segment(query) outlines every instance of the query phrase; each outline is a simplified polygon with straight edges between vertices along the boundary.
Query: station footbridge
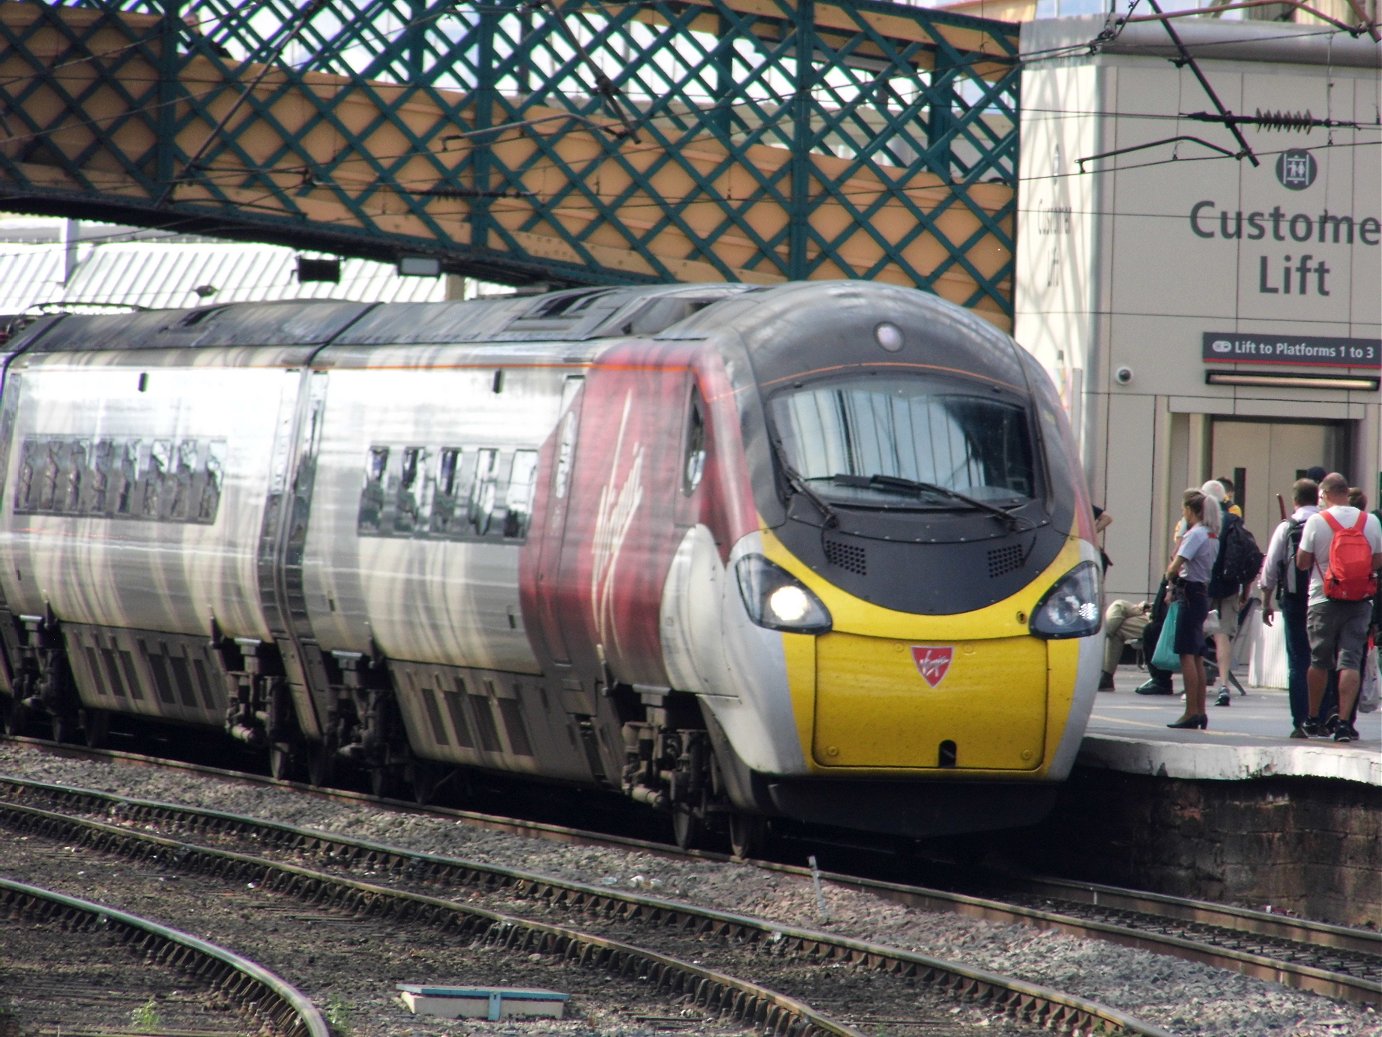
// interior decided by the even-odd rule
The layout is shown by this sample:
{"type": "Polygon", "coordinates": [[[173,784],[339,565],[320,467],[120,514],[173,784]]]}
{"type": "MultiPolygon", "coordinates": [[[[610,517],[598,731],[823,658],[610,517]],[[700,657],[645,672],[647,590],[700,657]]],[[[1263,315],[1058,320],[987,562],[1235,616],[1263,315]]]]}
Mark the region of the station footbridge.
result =
{"type": "Polygon", "coordinates": [[[451,272],[516,284],[589,284],[658,281],[864,278],[916,285],[970,308],[1007,330],[1011,328],[1018,149],[1018,26],[869,0],[473,0],[82,0],[60,3],[0,2],[0,207],[267,242],[387,261],[414,260],[451,272]]]}

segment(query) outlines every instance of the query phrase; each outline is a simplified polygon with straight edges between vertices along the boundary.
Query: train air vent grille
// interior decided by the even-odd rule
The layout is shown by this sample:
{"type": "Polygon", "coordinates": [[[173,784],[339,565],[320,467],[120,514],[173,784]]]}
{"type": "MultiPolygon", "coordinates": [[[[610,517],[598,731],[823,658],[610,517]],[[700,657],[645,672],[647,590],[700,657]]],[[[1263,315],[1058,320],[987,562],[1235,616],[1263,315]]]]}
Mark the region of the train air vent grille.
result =
{"type": "Polygon", "coordinates": [[[990,550],[988,554],[988,574],[991,579],[1000,576],[1020,568],[1023,563],[1023,552],[1020,545],[1010,545],[990,550]]]}
{"type": "Polygon", "coordinates": [[[867,558],[865,550],[862,546],[846,543],[835,540],[826,540],[824,544],[826,558],[832,564],[861,576],[867,575],[867,558]]]}

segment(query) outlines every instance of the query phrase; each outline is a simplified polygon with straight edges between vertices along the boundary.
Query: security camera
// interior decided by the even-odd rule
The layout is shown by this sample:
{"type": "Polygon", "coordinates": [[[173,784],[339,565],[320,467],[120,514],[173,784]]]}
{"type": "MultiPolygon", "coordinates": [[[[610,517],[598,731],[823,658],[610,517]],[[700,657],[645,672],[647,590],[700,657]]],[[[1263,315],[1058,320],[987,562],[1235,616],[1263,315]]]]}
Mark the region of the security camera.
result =
{"type": "Polygon", "coordinates": [[[1132,382],[1134,375],[1133,371],[1130,367],[1122,366],[1115,370],[1115,379],[1119,384],[1126,385],[1132,382]]]}

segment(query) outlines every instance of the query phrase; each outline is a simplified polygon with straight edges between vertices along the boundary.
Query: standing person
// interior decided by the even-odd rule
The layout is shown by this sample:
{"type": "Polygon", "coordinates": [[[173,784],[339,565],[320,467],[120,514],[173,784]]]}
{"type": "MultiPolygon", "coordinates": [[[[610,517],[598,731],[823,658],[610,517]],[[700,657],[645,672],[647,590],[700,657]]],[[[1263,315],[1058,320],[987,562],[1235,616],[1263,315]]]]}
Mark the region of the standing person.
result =
{"type": "Polygon", "coordinates": [[[1185,689],[1185,708],[1182,717],[1166,726],[1172,728],[1207,728],[1205,662],[1202,654],[1204,643],[1203,625],[1209,610],[1207,584],[1219,548],[1217,535],[1220,512],[1217,502],[1199,490],[1187,489],[1183,497],[1183,516],[1186,529],[1166,570],[1170,593],[1181,603],[1175,634],[1175,650],[1180,659],[1182,676],[1185,689]]]}
{"type": "Polygon", "coordinates": [[[1168,582],[1163,578],[1156,592],[1152,597],[1146,625],[1143,630],[1143,644],[1148,679],[1134,689],[1136,694],[1145,695],[1170,695],[1174,693],[1172,682],[1172,673],[1156,667],[1151,660],[1164,623],[1167,600],[1168,582]]]}
{"type": "MultiPolygon", "coordinates": [[[[1169,695],[1174,693],[1172,683],[1173,673],[1159,668],[1151,661],[1161,633],[1171,597],[1169,580],[1163,575],[1157,590],[1152,596],[1148,622],[1143,634],[1148,680],[1135,688],[1135,693],[1143,695],[1169,695]]],[[[1183,516],[1173,526],[1171,553],[1174,555],[1185,532],[1186,522],[1183,516]]]]}
{"type": "MultiPolygon", "coordinates": [[[[1311,716],[1315,716],[1322,703],[1330,670],[1337,668],[1339,692],[1338,717],[1349,718],[1357,701],[1363,650],[1371,618],[1377,570],[1382,567],[1382,527],[1377,518],[1348,504],[1349,485],[1340,473],[1330,473],[1319,483],[1324,508],[1305,522],[1297,555],[1297,567],[1312,570],[1306,620],[1312,657],[1306,676],[1311,716]],[[1344,569],[1334,543],[1358,525],[1372,553],[1369,560],[1344,569]],[[1367,575],[1361,575],[1361,569],[1370,563],[1367,575]]],[[[1349,719],[1334,720],[1334,741],[1348,743],[1359,736],[1349,719]]]]}
{"type": "Polygon", "coordinates": [[[1227,511],[1242,520],[1243,515],[1241,508],[1235,501],[1235,483],[1229,477],[1221,476],[1215,479],[1223,486],[1225,493],[1224,505],[1227,511]]]}
{"type": "MultiPolygon", "coordinates": [[[[1251,589],[1251,584],[1238,584],[1224,576],[1217,568],[1210,576],[1208,588],[1209,610],[1218,612],[1219,624],[1213,635],[1216,663],[1221,683],[1215,706],[1229,706],[1232,702],[1227,680],[1232,666],[1232,644],[1238,630],[1240,613],[1251,589]]],[[[1217,504],[1219,522],[1213,531],[1219,539],[1221,549],[1230,528],[1243,520],[1231,510],[1229,492],[1221,480],[1207,480],[1200,491],[1217,504]]]]}
{"type": "Polygon", "coordinates": [[[1288,675],[1288,698],[1292,721],[1291,739],[1307,738],[1306,725],[1310,717],[1306,675],[1310,660],[1310,646],[1306,626],[1309,574],[1296,568],[1296,555],[1305,521],[1318,512],[1319,486],[1314,480],[1302,478],[1292,486],[1293,513],[1275,528],[1270,538],[1260,581],[1264,624],[1271,627],[1277,603],[1282,616],[1288,675]]]}

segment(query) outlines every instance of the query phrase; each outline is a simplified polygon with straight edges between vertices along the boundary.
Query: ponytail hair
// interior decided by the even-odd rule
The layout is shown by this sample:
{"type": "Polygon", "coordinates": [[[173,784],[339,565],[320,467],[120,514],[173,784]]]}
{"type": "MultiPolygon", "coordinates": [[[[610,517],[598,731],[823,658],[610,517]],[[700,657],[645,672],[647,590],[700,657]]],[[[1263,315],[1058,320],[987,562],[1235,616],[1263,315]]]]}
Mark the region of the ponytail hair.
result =
{"type": "Polygon", "coordinates": [[[1222,506],[1211,497],[1205,497],[1202,520],[1211,535],[1217,538],[1222,530],[1224,510],[1222,506]]]}
{"type": "Polygon", "coordinates": [[[1217,480],[1212,479],[1205,482],[1200,489],[1200,493],[1204,498],[1201,519],[1210,534],[1217,538],[1221,531],[1223,523],[1223,506],[1226,500],[1226,492],[1224,484],[1217,480]]]}
{"type": "Polygon", "coordinates": [[[1203,521],[1206,497],[1200,490],[1191,488],[1184,491],[1182,503],[1184,507],[1188,507],[1195,516],[1198,521],[1203,521]]]}

